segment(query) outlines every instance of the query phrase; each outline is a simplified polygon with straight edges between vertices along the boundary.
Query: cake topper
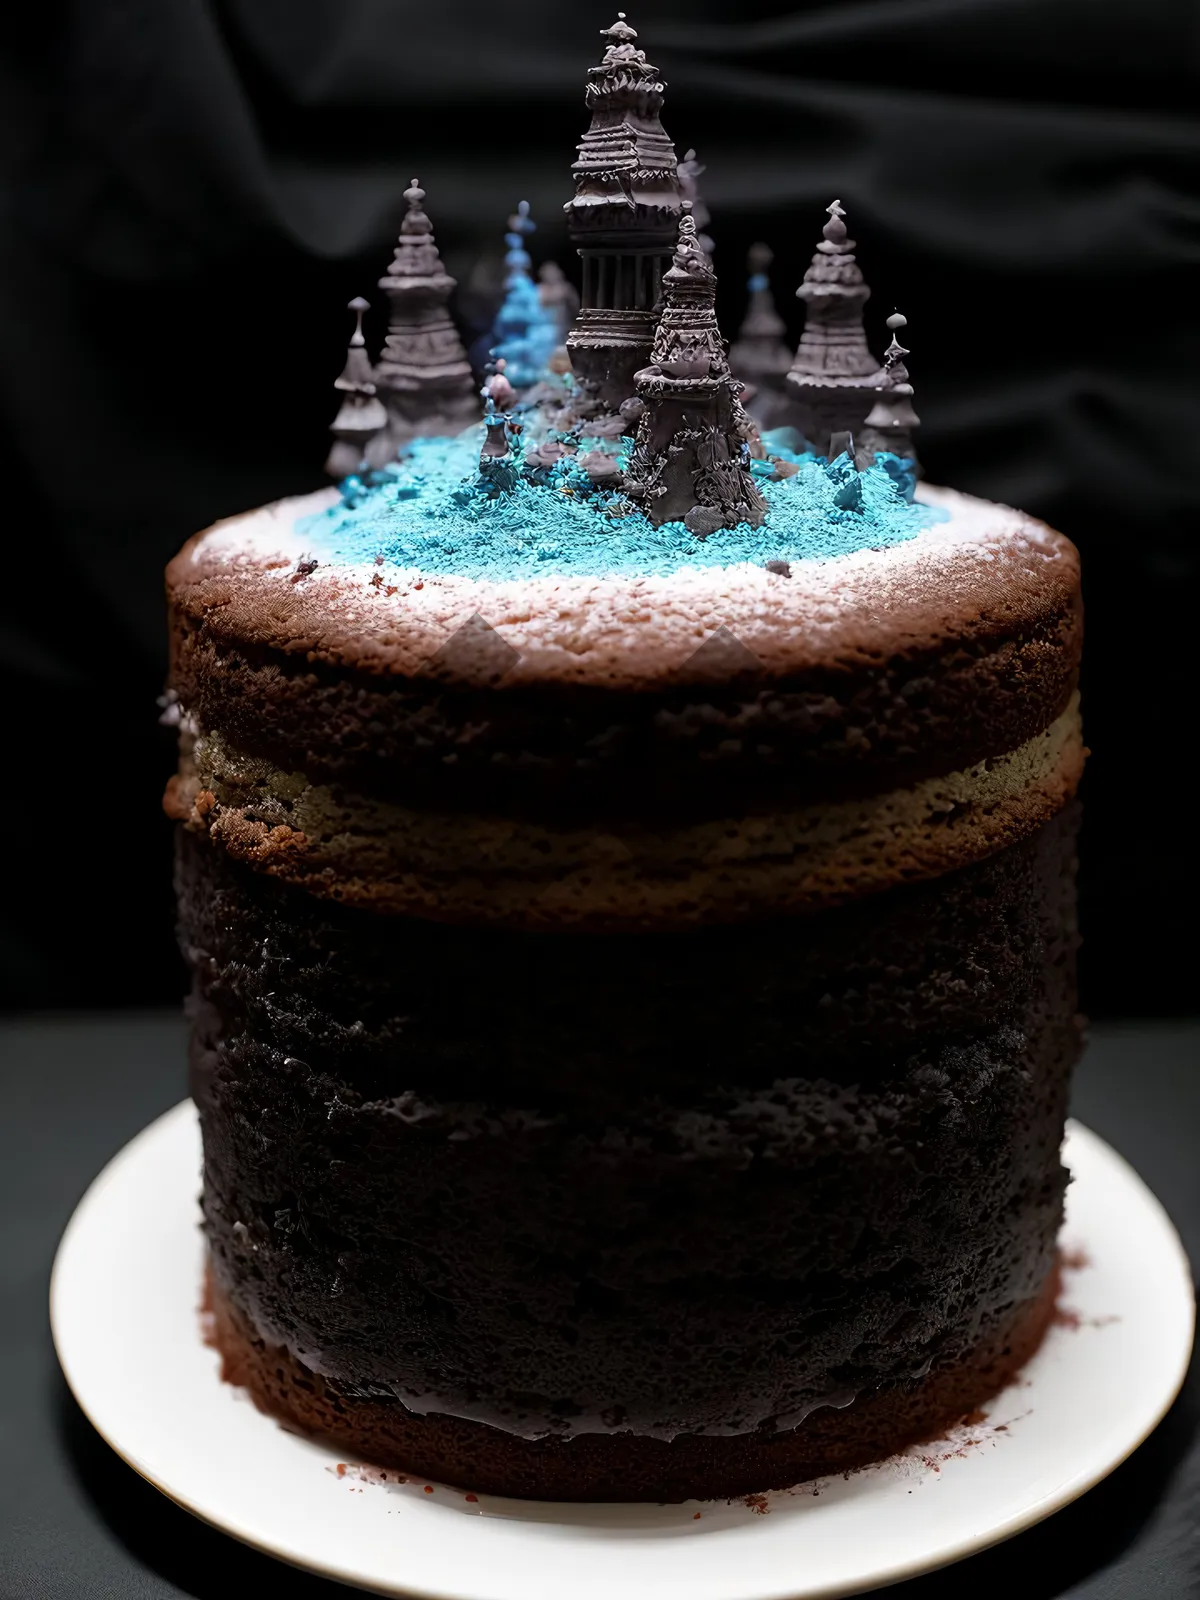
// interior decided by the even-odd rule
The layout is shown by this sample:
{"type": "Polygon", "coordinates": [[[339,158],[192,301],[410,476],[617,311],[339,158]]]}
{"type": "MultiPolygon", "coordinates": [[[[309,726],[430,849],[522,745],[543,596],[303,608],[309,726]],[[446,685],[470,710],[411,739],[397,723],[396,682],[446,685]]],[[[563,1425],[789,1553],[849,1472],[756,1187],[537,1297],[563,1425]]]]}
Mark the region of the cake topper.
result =
{"type": "Polygon", "coordinates": [[[699,538],[743,522],[757,526],[765,512],[765,501],[752,479],[746,442],[747,420],[738,399],[738,386],[730,373],[715,312],[716,274],[698,242],[689,203],[683,202],[674,261],[662,279],[663,307],[654,338],[650,363],[636,374],[636,391],[644,406],[627,475],[626,492],[655,524],[679,520],[699,538]]]}
{"type": "MultiPolygon", "coordinates": [[[[887,326],[893,336],[885,354],[885,363],[874,406],[865,419],[864,429],[873,451],[888,452],[916,464],[914,434],[920,420],[912,404],[913,388],[904,359],[910,352],[898,341],[898,331],[907,326],[907,319],[897,311],[887,318],[887,326]]],[[[907,497],[911,500],[914,483],[907,484],[907,497]]]]}
{"type": "MultiPolygon", "coordinates": [[[[389,329],[375,375],[388,415],[388,426],[382,437],[388,460],[402,443],[417,435],[455,434],[479,418],[475,384],[463,346],[447,306],[455,284],[442,265],[429,218],[423,207],[425,192],[414,177],[404,196],[407,206],[392,262],[380,285],[390,301],[389,329]]],[[[375,448],[373,464],[380,465],[381,449],[375,448]]]]}
{"type": "Polygon", "coordinates": [[[349,342],[345,366],[333,386],[343,397],[337,414],[330,426],[334,441],[325,464],[325,471],[334,479],[340,481],[360,472],[364,464],[369,444],[387,424],[387,413],[377,394],[372,367],[366,350],[362,327],[364,314],[369,308],[369,302],[361,297],[356,297],[348,303],[348,309],[355,313],[355,327],[349,342]]]}
{"type": "Polygon", "coordinates": [[[499,358],[488,365],[480,392],[484,407],[484,436],[479,459],[479,478],[484,487],[493,495],[510,490],[517,484],[519,468],[509,440],[510,418],[505,410],[515,397],[515,391],[507,378],[505,359],[499,358]]]}
{"type": "MultiPolygon", "coordinates": [[[[655,524],[680,520],[700,538],[723,526],[761,522],[767,505],[755,481],[796,478],[804,461],[793,449],[765,447],[759,428],[798,424],[836,482],[838,507],[861,510],[876,457],[911,500],[916,477],[913,394],[898,334],[906,319],[894,312],[886,361],[880,367],[867,344],[862,316],[868,295],[840,200],[832,200],[812,262],[797,293],[807,309],[803,333],[791,363],[768,275],[771,249],[756,243],[747,255],[749,303],[729,361],[715,316],[716,278],[700,226],[710,218],[697,189],[704,168],[690,148],[679,163],[661,122],[664,86],[623,13],[605,30],[602,60],[589,69],[585,99],[592,118],[573,165],[574,194],[564,211],[583,266],[581,299],[555,263],[546,263],[535,284],[528,242],[536,227],[524,199],[507,221],[504,298],[487,343],[480,477],[492,497],[522,481],[571,494],[593,488],[624,491],[655,524]],[[631,434],[634,446],[627,465],[616,441],[631,434]],[[564,478],[557,465],[569,453],[578,465],[564,478]],[[575,304],[580,308],[563,347],[561,336],[575,304]]],[[[366,301],[351,302],[359,316],[338,388],[342,397],[327,469],[369,492],[355,474],[385,465],[416,435],[452,435],[478,421],[481,409],[448,301],[455,284],[442,265],[419,181],[412,179],[392,264],[381,283],[391,305],[387,341],[373,372],[361,331],[366,301]]]]}
{"type": "Polygon", "coordinates": [[[689,148],[678,165],[678,177],[681,194],[691,203],[692,214],[696,224],[698,245],[711,260],[714,249],[714,242],[705,230],[712,219],[711,213],[699,190],[699,179],[707,169],[698,159],[694,148],[689,148]]]}
{"type": "Polygon", "coordinates": [[[554,349],[561,342],[555,317],[543,304],[531,275],[531,258],[526,248],[526,240],[536,229],[527,201],[522,200],[508,222],[505,263],[506,270],[504,299],[493,324],[490,340],[490,355],[504,360],[508,380],[517,391],[527,390],[541,379],[554,349]]]}
{"type": "Polygon", "coordinates": [[[792,351],[785,342],[786,326],[778,310],[771,289],[768,271],[774,255],[769,246],[760,242],[751,245],[747,255],[749,301],[737,338],[729,352],[730,370],[749,388],[748,409],[762,428],[768,429],[787,425],[793,420],[796,408],[787,391],[786,379],[792,363],[792,351]]]}
{"type": "Polygon", "coordinates": [[[840,201],[835,199],[828,208],[829,219],[797,295],[805,304],[805,326],[786,382],[798,407],[800,427],[819,454],[827,454],[830,433],[860,430],[881,380],[880,367],[870,351],[863,326],[863,310],[870,293],[854,255],[855,242],[849,238],[840,201]]]}
{"type": "Polygon", "coordinates": [[[681,198],[675,150],[660,121],[664,85],[657,70],[634,45],[637,35],[620,12],[616,23],[601,33],[609,41],[600,64],[589,69],[585,98],[592,120],[580,143],[572,170],[576,194],[565,206],[569,233],[582,261],[582,304],[567,342],[576,378],[612,413],[633,391],[633,374],[650,356],[661,277],[670,260],[678,225],[681,198]]]}

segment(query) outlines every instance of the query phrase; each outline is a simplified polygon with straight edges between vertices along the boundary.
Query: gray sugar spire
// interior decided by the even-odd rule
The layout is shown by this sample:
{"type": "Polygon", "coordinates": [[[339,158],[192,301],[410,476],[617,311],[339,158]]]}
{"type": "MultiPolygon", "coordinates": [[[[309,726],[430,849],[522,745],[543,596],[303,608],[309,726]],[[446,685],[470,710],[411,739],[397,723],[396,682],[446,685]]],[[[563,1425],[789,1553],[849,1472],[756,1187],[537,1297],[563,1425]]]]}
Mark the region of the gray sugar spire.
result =
{"type": "Polygon", "coordinates": [[[445,271],[423,203],[425,194],[415,177],[405,195],[407,206],[392,262],[380,284],[390,303],[389,326],[385,345],[376,369],[376,381],[389,415],[385,437],[390,455],[407,440],[418,435],[454,434],[478,420],[480,413],[473,374],[447,304],[456,282],[445,271]]]}
{"type": "Polygon", "coordinates": [[[636,374],[637,396],[643,402],[625,490],[655,524],[679,520],[699,538],[742,522],[758,526],[765,513],[765,503],[751,476],[747,438],[751,427],[738,399],[739,386],[730,373],[715,312],[716,277],[710,261],[699,246],[694,220],[685,201],[673,262],[662,281],[663,305],[648,365],[636,374]]]}
{"type": "Polygon", "coordinates": [[[881,381],[880,367],[869,348],[863,324],[864,307],[870,293],[854,255],[855,242],[849,238],[840,201],[834,200],[828,208],[829,219],[797,295],[805,304],[805,325],[786,383],[799,409],[801,428],[819,453],[826,454],[831,432],[859,432],[881,381]]]}
{"type": "Polygon", "coordinates": [[[887,326],[893,335],[885,355],[885,363],[879,384],[875,391],[875,403],[864,422],[864,440],[872,451],[888,451],[899,457],[916,461],[914,436],[920,422],[912,403],[913,389],[904,359],[910,352],[898,340],[898,331],[907,326],[907,318],[895,311],[887,320],[887,326]]]}
{"type": "Polygon", "coordinates": [[[585,100],[592,117],[572,168],[575,194],[565,206],[569,235],[582,261],[582,303],[566,343],[579,383],[611,413],[634,392],[633,374],[647,362],[653,340],[661,277],[671,258],[679,222],[681,195],[674,148],[660,121],[665,87],[658,71],[635,45],[637,35],[623,14],[601,35],[608,41],[600,64],[589,69],[585,100]]]}
{"type": "Polygon", "coordinates": [[[734,374],[748,389],[747,408],[762,428],[774,428],[792,422],[796,407],[788,394],[786,381],[792,360],[792,351],[785,341],[786,327],[774,301],[768,273],[774,252],[762,242],[751,245],[747,255],[749,297],[746,311],[736,339],[729,351],[729,363],[734,374]]]}
{"type": "Polygon", "coordinates": [[[711,222],[712,215],[700,191],[699,182],[707,168],[698,160],[695,148],[689,148],[677,167],[679,184],[682,196],[689,201],[697,230],[697,244],[711,260],[715,243],[705,230],[711,222]]]}
{"type": "Polygon", "coordinates": [[[483,401],[484,436],[479,457],[479,480],[493,495],[509,491],[516,485],[519,474],[518,464],[510,443],[509,428],[515,425],[506,408],[515,400],[515,392],[506,375],[506,362],[502,357],[488,363],[483,384],[479,391],[483,401]]]}
{"type": "Polygon", "coordinates": [[[335,439],[325,464],[327,474],[338,481],[360,471],[365,463],[369,444],[387,424],[387,413],[377,394],[374,374],[366,348],[362,328],[363,317],[370,303],[360,296],[349,301],[348,309],[355,313],[356,325],[350,339],[344,369],[333,385],[342,398],[338,412],[330,427],[335,439]]]}

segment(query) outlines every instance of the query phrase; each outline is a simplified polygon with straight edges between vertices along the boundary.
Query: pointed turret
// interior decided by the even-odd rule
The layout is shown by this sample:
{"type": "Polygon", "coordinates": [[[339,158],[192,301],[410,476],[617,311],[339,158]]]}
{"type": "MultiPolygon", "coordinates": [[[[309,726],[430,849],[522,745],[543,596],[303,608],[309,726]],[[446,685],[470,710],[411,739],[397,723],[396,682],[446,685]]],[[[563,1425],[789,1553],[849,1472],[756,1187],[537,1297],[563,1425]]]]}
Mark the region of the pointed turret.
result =
{"type": "Polygon", "coordinates": [[[392,263],[380,283],[390,302],[389,330],[375,376],[388,413],[387,445],[391,454],[408,439],[420,435],[455,434],[480,418],[474,378],[447,303],[456,283],[444,270],[430,223],[422,205],[425,194],[415,178],[405,194],[407,208],[392,263]]]}
{"type": "Polygon", "coordinates": [[[506,377],[517,391],[527,390],[541,379],[554,349],[560,342],[557,325],[552,313],[544,307],[531,275],[532,262],[524,241],[537,228],[530,215],[529,202],[521,201],[516,212],[508,218],[508,231],[505,236],[506,256],[505,296],[492,328],[489,346],[490,357],[504,361],[506,377]]]}
{"type": "Polygon", "coordinates": [[[864,441],[872,451],[887,451],[903,459],[916,461],[914,435],[920,421],[912,403],[913,388],[903,359],[911,352],[900,344],[896,334],[907,325],[907,318],[895,311],[887,320],[887,325],[893,336],[885,354],[885,363],[874,406],[865,419],[863,434],[864,441]]]}
{"type": "Polygon", "coordinates": [[[493,496],[508,491],[516,485],[519,477],[519,467],[512,450],[509,434],[510,418],[505,409],[515,397],[515,392],[507,377],[505,360],[501,358],[489,364],[480,392],[483,402],[483,418],[485,431],[479,458],[479,480],[493,496]]]}
{"type": "Polygon", "coordinates": [[[674,148],[660,121],[664,87],[657,70],[634,45],[637,35],[620,12],[616,23],[601,34],[609,41],[599,65],[589,69],[585,99],[592,119],[572,168],[576,194],[565,206],[569,232],[583,263],[582,304],[567,342],[576,377],[612,413],[633,393],[633,374],[649,359],[662,274],[670,261],[678,227],[681,199],[674,148]]]}
{"type": "Polygon", "coordinates": [[[800,412],[800,427],[819,453],[826,454],[830,433],[841,431],[859,432],[881,379],[881,371],[868,346],[863,325],[863,310],[870,293],[854,255],[855,242],[848,237],[842,205],[836,200],[827,208],[830,219],[797,295],[805,304],[805,326],[787,381],[800,412]]]}
{"type": "Polygon", "coordinates": [[[784,425],[791,420],[796,408],[787,393],[786,379],[792,363],[792,351],[785,342],[786,326],[777,309],[767,272],[774,255],[765,243],[752,244],[747,254],[749,301],[737,338],[728,353],[731,371],[750,391],[747,408],[762,428],[768,429],[784,425]]]}
{"type": "Polygon", "coordinates": [[[752,478],[746,441],[749,423],[737,397],[739,387],[730,373],[715,312],[716,277],[711,264],[698,244],[694,221],[685,201],[673,263],[662,279],[663,305],[648,365],[636,373],[636,390],[643,405],[625,490],[656,524],[680,519],[699,538],[744,521],[757,526],[765,512],[765,503],[752,478]]]}
{"type": "Polygon", "coordinates": [[[712,258],[715,244],[706,231],[712,219],[711,213],[700,192],[699,181],[707,169],[698,159],[694,148],[689,148],[678,165],[678,180],[682,197],[691,203],[692,214],[697,230],[697,243],[706,255],[712,258]]]}
{"type": "Polygon", "coordinates": [[[348,309],[355,313],[356,325],[349,343],[345,365],[334,386],[342,398],[339,410],[330,428],[335,440],[325,464],[326,474],[338,481],[358,472],[363,466],[369,444],[387,424],[387,413],[377,394],[373,370],[366,350],[362,327],[363,315],[369,308],[369,302],[360,296],[349,301],[348,309]]]}

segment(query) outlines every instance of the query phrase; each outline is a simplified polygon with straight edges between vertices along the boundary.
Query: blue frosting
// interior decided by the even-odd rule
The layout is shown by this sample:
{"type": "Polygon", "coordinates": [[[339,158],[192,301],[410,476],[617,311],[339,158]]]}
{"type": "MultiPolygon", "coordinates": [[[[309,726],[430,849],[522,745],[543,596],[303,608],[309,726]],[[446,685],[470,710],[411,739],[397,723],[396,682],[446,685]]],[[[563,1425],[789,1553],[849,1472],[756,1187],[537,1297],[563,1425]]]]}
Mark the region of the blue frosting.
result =
{"type": "MultiPolygon", "coordinates": [[[[415,440],[401,459],[367,483],[346,479],[341,501],[325,511],[299,519],[295,529],[323,564],[381,562],[401,569],[498,581],[533,576],[664,576],[683,569],[783,560],[827,559],[904,542],[947,515],[940,509],[910,502],[912,464],[883,454],[861,473],[844,456],[831,464],[798,450],[783,436],[767,440],[773,454],[798,465],[794,476],[776,481],[770,462],[752,464],[769,509],[762,525],[719,530],[701,541],[678,522],[656,526],[615,493],[596,488],[572,455],[535,474],[526,469],[511,488],[498,489],[481,478],[478,469],[482,429],[475,427],[456,437],[415,440]]],[[[582,449],[615,447],[584,440],[582,449]]],[[[623,439],[616,453],[623,455],[631,442],[623,439]]]]}

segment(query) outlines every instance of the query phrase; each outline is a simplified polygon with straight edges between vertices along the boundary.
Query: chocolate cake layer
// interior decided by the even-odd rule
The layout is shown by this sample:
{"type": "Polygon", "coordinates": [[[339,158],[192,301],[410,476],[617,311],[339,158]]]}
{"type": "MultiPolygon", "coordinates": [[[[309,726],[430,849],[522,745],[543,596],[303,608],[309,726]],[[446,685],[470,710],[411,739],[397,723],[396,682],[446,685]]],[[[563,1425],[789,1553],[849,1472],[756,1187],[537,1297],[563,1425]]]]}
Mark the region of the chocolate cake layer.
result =
{"type": "Polygon", "coordinates": [[[505,817],[713,817],[871,794],[958,769],[1016,748],[1051,724],[1065,709],[1077,677],[1081,632],[1077,557],[1067,540],[1018,513],[938,490],[953,518],[904,547],[795,569],[789,578],[750,567],[704,569],[659,580],[529,580],[507,585],[401,575],[385,584],[375,568],[322,569],[301,560],[268,512],[220,526],[188,545],[167,571],[173,621],[172,689],[192,723],[245,753],[318,782],[441,812],[482,810],[505,817]]]}
{"type": "Polygon", "coordinates": [[[205,1132],[205,1209],[217,1287],[264,1346],[284,1346],[352,1418],[359,1401],[372,1407],[362,1449],[389,1405],[409,1436],[424,1413],[484,1424],[520,1439],[604,1438],[589,1481],[542,1479],[531,1493],[608,1493],[632,1458],[622,1445],[700,1433],[745,1460],[748,1441],[803,1427],[809,1414],[896,1386],[911,1397],[927,1374],[994,1362],[1050,1275],[1064,1179],[1057,1152],[1077,1037],[1071,989],[1070,829],[1064,820],[1036,839],[932,886],[878,897],[867,907],[764,927],[739,960],[719,933],[605,940],[557,939],[542,970],[536,941],[441,930],[435,948],[415,954],[427,930],[392,925],[371,959],[360,956],[381,924],[362,914],[319,907],[291,889],[243,879],[202,840],[186,841],[181,870],[184,937],[196,969],[193,1082],[205,1132]],[[453,1009],[422,991],[435,964],[458,977],[453,1009]],[[522,1003],[487,1017],[489,1000],[523,971],[522,1003]],[[827,1024],[812,996],[824,976],[833,1016],[827,1024]]]}
{"type": "Polygon", "coordinates": [[[399,1405],[371,1399],[350,1399],[281,1346],[268,1344],[216,1285],[209,1284],[212,1340],[221,1354],[223,1378],[248,1390],[261,1409],[325,1440],[350,1457],[413,1476],[507,1496],[537,1498],[549,1492],[564,1501],[611,1501],[717,1499],[791,1486],[881,1460],[915,1442],[937,1438],[1005,1386],[1036,1351],[1053,1316],[1059,1273],[1052,1270],[1037,1298],[1014,1307],[962,1362],[934,1362],[925,1378],[888,1384],[844,1406],[815,1410],[798,1429],[731,1436],[680,1435],[669,1441],[626,1433],[531,1440],[446,1415],[415,1416],[399,1405]]]}
{"type": "Polygon", "coordinates": [[[352,675],[259,645],[218,643],[211,622],[179,614],[172,683],[201,728],[215,730],[241,749],[322,782],[452,813],[481,806],[503,815],[603,816],[718,815],[734,803],[743,811],[765,810],[787,793],[811,800],[848,798],[923,779],[1014,748],[1049,725],[1063,710],[1076,683],[1080,650],[1077,610],[1045,608],[1013,638],[1002,622],[947,651],[942,644],[878,663],[869,657],[769,683],[686,684],[651,693],[549,683],[473,689],[403,678],[380,686],[373,675],[352,675]]]}
{"type": "Polygon", "coordinates": [[[1023,843],[935,881],[890,894],[885,916],[874,899],[813,917],[631,937],[534,934],[367,915],[308,896],[232,861],[209,840],[186,831],[179,834],[177,884],[185,953],[193,972],[196,998],[216,1014],[211,1027],[226,1036],[253,1036],[341,1078],[369,1099],[408,1091],[470,1101],[533,1096],[542,1108],[589,1104],[597,1114],[620,1110],[650,1082],[658,1094],[684,1095],[724,1081],[738,1058],[766,1062],[783,1076],[818,1063],[824,1075],[858,1074],[926,1036],[956,1037],[1019,1020],[1021,1009],[1054,972],[1070,973],[1074,947],[1071,808],[1023,843]]]}

